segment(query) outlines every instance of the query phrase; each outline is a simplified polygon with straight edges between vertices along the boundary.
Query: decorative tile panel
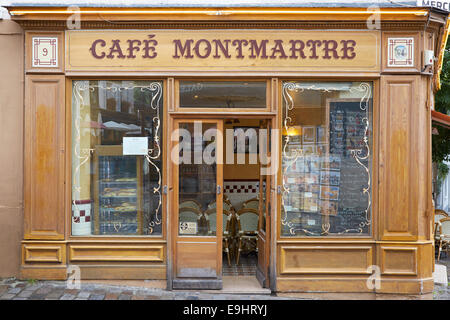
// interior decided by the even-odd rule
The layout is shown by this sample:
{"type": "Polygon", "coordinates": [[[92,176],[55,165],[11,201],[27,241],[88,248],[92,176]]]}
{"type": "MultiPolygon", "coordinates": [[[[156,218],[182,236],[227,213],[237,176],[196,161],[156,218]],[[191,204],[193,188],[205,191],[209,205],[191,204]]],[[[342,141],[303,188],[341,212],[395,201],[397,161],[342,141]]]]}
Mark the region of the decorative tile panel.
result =
{"type": "Polygon", "coordinates": [[[231,181],[224,181],[224,192],[228,197],[231,203],[236,210],[239,210],[242,206],[243,202],[250,199],[257,197],[259,193],[259,181],[251,180],[240,180],[238,181],[235,180],[231,181]]]}
{"type": "Polygon", "coordinates": [[[409,37],[407,38],[388,38],[388,64],[387,62],[388,67],[414,67],[414,38],[409,37]]]}
{"type": "Polygon", "coordinates": [[[58,37],[32,37],[32,67],[50,68],[54,68],[58,67],[58,37]]]}

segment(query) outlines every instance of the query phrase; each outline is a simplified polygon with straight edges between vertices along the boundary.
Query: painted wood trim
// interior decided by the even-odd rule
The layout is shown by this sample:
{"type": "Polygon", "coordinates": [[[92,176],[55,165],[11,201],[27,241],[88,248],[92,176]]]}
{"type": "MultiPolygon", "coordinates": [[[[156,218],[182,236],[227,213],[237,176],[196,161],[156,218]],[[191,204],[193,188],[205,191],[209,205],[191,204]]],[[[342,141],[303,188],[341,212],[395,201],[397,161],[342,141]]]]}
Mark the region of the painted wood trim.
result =
{"type": "Polygon", "coordinates": [[[26,79],[25,110],[25,138],[24,171],[25,175],[24,192],[25,209],[24,214],[24,239],[64,239],[64,231],[65,227],[64,218],[65,199],[64,194],[64,171],[65,151],[64,147],[65,133],[64,123],[65,119],[64,105],[65,101],[65,80],[63,75],[27,75],[26,79]]]}
{"type": "Polygon", "coordinates": [[[380,254],[380,267],[382,275],[402,275],[406,276],[410,275],[415,276],[418,274],[418,247],[394,246],[389,247],[385,246],[379,246],[380,254]],[[394,259],[392,257],[389,262],[387,256],[390,251],[392,255],[394,252],[401,253],[407,253],[411,254],[413,262],[412,268],[410,270],[403,268],[399,264],[405,262],[404,257],[398,257],[394,259]],[[395,262],[397,263],[397,267],[393,266],[389,266],[387,265],[395,262]]]}
{"type": "Polygon", "coordinates": [[[107,261],[116,262],[164,262],[164,246],[162,245],[158,246],[138,245],[69,245],[69,261],[84,262],[90,261],[101,262],[107,261]]]}
{"type": "Polygon", "coordinates": [[[426,170],[426,168],[419,168],[413,164],[420,165],[418,160],[420,156],[415,146],[416,138],[428,134],[424,132],[419,133],[415,125],[416,113],[419,108],[422,94],[419,89],[419,76],[381,76],[380,122],[379,133],[380,137],[378,170],[379,174],[378,194],[379,198],[379,240],[418,240],[418,215],[416,203],[417,197],[424,196],[419,194],[419,182],[415,177],[414,170],[426,170]]]}
{"type": "Polygon", "coordinates": [[[279,274],[282,275],[309,274],[371,274],[372,272],[368,268],[372,265],[373,251],[373,246],[322,246],[279,246],[279,274]],[[359,251],[365,260],[365,265],[358,268],[352,268],[354,269],[333,266],[333,260],[329,260],[327,265],[324,265],[323,268],[309,268],[305,267],[291,268],[286,267],[287,257],[289,251],[296,251],[299,253],[304,252],[306,255],[309,251],[311,259],[314,255],[318,255],[320,251],[331,251],[342,257],[343,261],[346,253],[350,251],[359,251]]]}
{"type": "Polygon", "coordinates": [[[22,249],[23,251],[23,264],[30,263],[64,263],[63,259],[65,247],[63,246],[42,245],[37,244],[33,245],[29,244],[29,245],[24,244],[22,249]]]}

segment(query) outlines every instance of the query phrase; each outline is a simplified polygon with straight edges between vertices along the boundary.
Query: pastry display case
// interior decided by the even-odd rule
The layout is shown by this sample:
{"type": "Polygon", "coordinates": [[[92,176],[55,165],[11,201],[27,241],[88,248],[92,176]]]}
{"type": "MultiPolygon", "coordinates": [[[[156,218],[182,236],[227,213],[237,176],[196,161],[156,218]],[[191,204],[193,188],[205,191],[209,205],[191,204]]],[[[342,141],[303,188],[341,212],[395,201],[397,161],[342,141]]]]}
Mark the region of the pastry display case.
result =
{"type": "Polygon", "coordinates": [[[95,197],[94,214],[94,228],[93,233],[96,235],[143,235],[143,205],[142,174],[143,158],[138,156],[126,156],[122,155],[122,145],[100,145],[95,147],[94,163],[95,169],[94,182],[94,193],[95,197]]]}

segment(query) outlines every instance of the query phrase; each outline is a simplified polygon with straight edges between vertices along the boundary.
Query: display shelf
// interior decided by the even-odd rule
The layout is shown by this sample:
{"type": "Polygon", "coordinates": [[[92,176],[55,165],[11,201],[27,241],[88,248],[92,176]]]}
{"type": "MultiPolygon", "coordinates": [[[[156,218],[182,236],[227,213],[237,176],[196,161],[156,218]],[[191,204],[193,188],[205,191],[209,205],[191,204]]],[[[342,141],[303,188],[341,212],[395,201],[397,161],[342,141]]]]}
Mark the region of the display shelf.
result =
{"type": "Polygon", "coordinates": [[[95,150],[94,163],[96,168],[94,189],[96,202],[95,201],[94,224],[94,234],[122,235],[135,234],[143,234],[143,195],[141,174],[142,172],[142,157],[122,156],[122,145],[98,145],[95,150]],[[114,193],[130,193],[122,195],[114,193]],[[126,210],[117,210],[122,207],[126,210]]]}

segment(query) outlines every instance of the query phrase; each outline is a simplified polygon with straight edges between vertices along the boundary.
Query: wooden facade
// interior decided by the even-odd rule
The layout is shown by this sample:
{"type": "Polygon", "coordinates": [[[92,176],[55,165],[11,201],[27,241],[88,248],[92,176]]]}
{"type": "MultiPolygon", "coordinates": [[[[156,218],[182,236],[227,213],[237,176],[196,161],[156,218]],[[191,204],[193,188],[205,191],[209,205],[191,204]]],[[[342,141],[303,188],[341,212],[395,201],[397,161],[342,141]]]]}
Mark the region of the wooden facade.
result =
{"type": "MultiPolygon", "coordinates": [[[[184,267],[208,266],[221,270],[221,240],[212,244],[207,241],[196,247],[177,237],[177,170],[168,158],[171,143],[169,137],[179,122],[200,119],[211,122],[235,117],[268,120],[274,129],[282,129],[282,82],[289,80],[328,81],[371,81],[373,85],[373,158],[371,171],[372,187],[372,222],[370,236],[286,237],[281,236],[281,194],[277,192],[282,180],[281,170],[269,179],[268,198],[271,204],[267,217],[268,228],[258,236],[262,255],[259,262],[271,289],[278,292],[359,292],[413,294],[425,294],[433,291],[434,247],[432,234],[433,214],[431,191],[431,114],[438,62],[426,69],[423,60],[424,50],[432,50],[438,57],[446,31],[446,14],[423,8],[381,9],[379,29],[367,30],[367,12],[359,9],[336,9],[292,10],[289,14],[280,9],[231,10],[227,16],[204,14],[213,9],[198,9],[183,13],[176,10],[99,10],[82,14],[81,30],[67,30],[65,10],[11,7],[12,18],[25,29],[25,182],[24,190],[25,208],[22,250],[21,278],[48,279],[66,279],[68,265],[79,265],[83,279],[167,279],[169,289],[184,267]],[[81,79],[149,79],[162,80],[164,85],[163,158],[163,183],[169,191],[162,195],[162,235],[149,237],[71,236],[71,111],[72,81],[81,79]],[[276,35],[307,29],[320,38],[326,37],[330,29],[343,39],[350,33],[366,42],[371,56],[365,56],[359,67],[350,67],[342,58],[330,67],[315,62],[301,67],[285,65],[281,68],[275,59],[254,68],[243,68],[238,64],[226,63],[216,68],[210,64],[153,67],[141,61],[111,66],[112,60],[99,60],[95,65],[83,58],[89,54],[76,47],[75,43],[91,42],[101,36],[110,39],[137,29],[137,35],[146,34],[148,29],[162,32],[208,34],[212,29],[216,37],[235,32],[246,37],[250,29],[273,30],[276,35]],[[225,112],[219,109],[183,110],[179,105],[179,79],[237,79],[267,81],[267,109],[239,109],[225,112]],[[49,36],[58,38],[57,66],[43,69],[32,65],[32,36],[49,36]],[[410,67],[388,66],[388,38],[414,38],[414,57],[410,67]],[[371,266],[379,266],[381,283],[380,288],[368,288],[367,283],[372,274],[371,266]],[[69,54],[79,55],[74,61],[69,54]]],[[[275,157],[281,157],[280,151],[271,150],[275,157]]]]}

